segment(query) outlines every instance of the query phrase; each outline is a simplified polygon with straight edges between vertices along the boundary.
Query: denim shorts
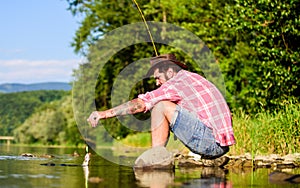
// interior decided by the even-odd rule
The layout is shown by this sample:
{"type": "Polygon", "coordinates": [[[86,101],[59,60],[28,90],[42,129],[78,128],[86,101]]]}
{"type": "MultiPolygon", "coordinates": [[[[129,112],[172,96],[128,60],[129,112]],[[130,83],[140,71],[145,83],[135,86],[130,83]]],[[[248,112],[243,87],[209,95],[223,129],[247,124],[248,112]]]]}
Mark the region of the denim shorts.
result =
{"type": "Polygon", "coordinates": [[[215,158],[219,157],[223,155],[229,151],[229,146],[220,146],[216,141],[213,135],[213,131],[200,121],[198,117],[194,115],[187,110],[177,105],[173,119],[170,125],[171,130],[178,139],[188,148],[193,152],[197,154],[201,155],[202,158],[215,158]]]}

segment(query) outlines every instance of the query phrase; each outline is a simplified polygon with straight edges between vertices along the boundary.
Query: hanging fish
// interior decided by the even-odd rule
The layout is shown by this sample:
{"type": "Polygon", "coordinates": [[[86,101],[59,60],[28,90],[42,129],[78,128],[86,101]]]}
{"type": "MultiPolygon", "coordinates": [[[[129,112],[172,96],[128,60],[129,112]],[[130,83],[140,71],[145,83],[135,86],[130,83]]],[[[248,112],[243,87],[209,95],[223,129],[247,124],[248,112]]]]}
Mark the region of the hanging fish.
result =
{"type": "Polygon", "coordinates": [[[83,167],[90,165],[89,164],[91,153],[89,152],[89,148],[87,144],[85,148],[86,154],[84,158],[84,160],[82,164],[83,167]]]}
{"type": "Polygon", "coordinates": [[[84,158],[84,162],[83,160],[82,166],[88,166],[89,164],[91,153],[86,153],[85,157],[84,158]]]}

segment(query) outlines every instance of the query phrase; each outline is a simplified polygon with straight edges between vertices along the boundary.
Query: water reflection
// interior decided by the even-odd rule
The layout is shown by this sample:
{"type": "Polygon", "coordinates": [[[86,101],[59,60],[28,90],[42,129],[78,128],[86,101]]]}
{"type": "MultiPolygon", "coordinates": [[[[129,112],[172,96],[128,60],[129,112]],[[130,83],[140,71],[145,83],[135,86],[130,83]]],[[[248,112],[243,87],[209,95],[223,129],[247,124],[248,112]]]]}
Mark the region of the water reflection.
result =
{"type": "Polygon", "coordinates": [[[83,168],[85,183],[85,188],[88,188],[88,184],[89,174],[89,168],[90,167],[86,166],[81,167],[83,168]]]}
{"type": "Polygon", "coordinates": [[[165,188],[170,186],[191,187],[199,187],[230,188],[232,187],[232,183],[226,179],[227,171],[220,168],[216,168],[205,167],[201,168],[185,169],[180,169],[181,173],[180,173],[175,175],[176,170],[174,171],[170,171],[154,170],[150,171],[144,170],[139,169],[134,171],[135,175],[138,182],[138,186],[142,187],[159,188],[165,188]],[[185,174],[194,173],[198,174],[198,177],[195,177],[186,181],[182,181],[182,173],[185,174]]]}
{"type": "Polygon", "coordinates": [[[171,184],[173,184],[174,180],[174,171],[161,171],[157,170],[153,171],[135,170],[135,176],[138,181],[138,185],[142,187],[159,188],[164,188],[171,184]]]}
{"type": "Polygon", "coordinates": [[[275,171],[269,174],[269,182],[275,184],[300,184],[300,174],[292,174],[285,172],[279,171],[275,171]]]}
{"type": "Polygon", "coordinates": [[[54,148],[22,147],[12,146],[8,147],[0,145],[0,187],[20,187],[24,188],[47,187],[69,187],[80,188],[105,187],[116,188],[120,187],[124,188],[139,187],[157,187],[161,188],[170,187],[222,187],[226,188],[233,187],[288,187],[290,188],[299,187],[299,182],[300,168],[287,170],[274,173],[274,169],[268,168],[252,169],[254,168],[230,168],[227,170],[220,168],[209,168],[199,167],[197,168],[179,167],[172,171],[134,171],[132,167],[119,165],[112,163],[93,153],[90,165],[86,167],[81,166],[85,153],[84,148],[80,149],[76,148],[54,148]],[[54,158],[26,157],[20,156],[23,153],[31,153],[36,156],[40,156],[44,154],[50,154],[55,156],[54,158]],[[75,150],[80,152],[73,156],[75,150]],[[50,166],[40,164],[54,164],[50,166]]]}

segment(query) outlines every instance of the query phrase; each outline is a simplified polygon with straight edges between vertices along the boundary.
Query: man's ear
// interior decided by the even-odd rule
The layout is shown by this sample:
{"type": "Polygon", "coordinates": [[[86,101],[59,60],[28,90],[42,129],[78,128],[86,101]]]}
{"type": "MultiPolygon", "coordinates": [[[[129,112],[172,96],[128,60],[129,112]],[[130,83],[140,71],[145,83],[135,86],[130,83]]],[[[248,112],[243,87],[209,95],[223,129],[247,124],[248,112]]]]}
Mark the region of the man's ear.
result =
{"type": "Polygon", "coordinates": [[[174,71],[172,68],[169,68],[167,72],[167,76],[168,78],[172,78],[173,77],[175,72],[174,71]]]}

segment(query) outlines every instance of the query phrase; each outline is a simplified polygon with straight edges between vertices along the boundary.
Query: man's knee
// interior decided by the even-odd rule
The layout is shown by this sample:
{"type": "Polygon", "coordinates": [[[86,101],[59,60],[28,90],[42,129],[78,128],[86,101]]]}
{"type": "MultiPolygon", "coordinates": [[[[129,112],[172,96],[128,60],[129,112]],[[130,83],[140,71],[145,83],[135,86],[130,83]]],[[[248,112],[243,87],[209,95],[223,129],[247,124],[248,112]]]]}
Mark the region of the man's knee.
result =
{"type": "Polygon", "coordinates": [[[153,107],[152,112],[153,114],[151,115],[157,114],[161,114],[170,122],[173,116],[176,109],[176,104],[172,102],[168,101],[161,101],[159,102],[153,107]]]}
{"type": "Polygon", "coordinates": [[[155,106],[154,104],[153,110],[163,112],[169,111],[173,109],[175,110],[176,106],[176,104],[172,102],[168,101],[162,101],[158,102],[155,106]]]}

